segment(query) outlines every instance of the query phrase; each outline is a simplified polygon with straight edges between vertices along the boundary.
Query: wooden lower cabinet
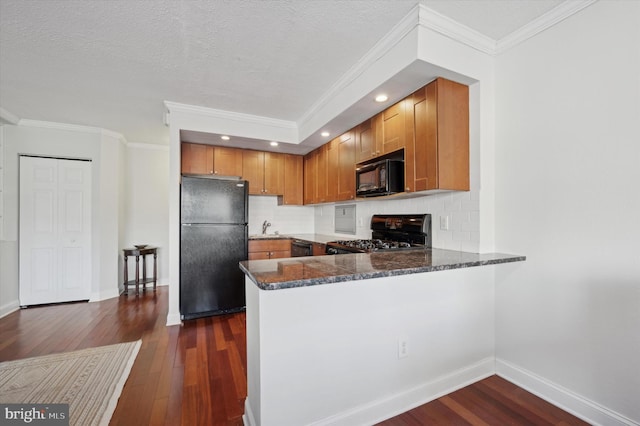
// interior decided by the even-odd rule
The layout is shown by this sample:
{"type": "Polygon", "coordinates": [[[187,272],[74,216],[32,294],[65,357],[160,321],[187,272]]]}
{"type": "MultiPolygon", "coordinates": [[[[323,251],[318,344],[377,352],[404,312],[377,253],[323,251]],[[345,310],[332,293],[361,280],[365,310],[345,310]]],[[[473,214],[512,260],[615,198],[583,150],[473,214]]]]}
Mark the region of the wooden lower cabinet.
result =
{"type": "Polygon", "coordinates": [[[312,254],[313,256],[317,256],[326,255],[326,245],[322,243],[313,242],[312,245],[312,254]]]}
{"type": "Polygon", "coordinates": [[[284,258],[291,257],[291,239],[261,239],[257,240],[249,240],[248,247],[248,260],[254,260],[284,258]]]}

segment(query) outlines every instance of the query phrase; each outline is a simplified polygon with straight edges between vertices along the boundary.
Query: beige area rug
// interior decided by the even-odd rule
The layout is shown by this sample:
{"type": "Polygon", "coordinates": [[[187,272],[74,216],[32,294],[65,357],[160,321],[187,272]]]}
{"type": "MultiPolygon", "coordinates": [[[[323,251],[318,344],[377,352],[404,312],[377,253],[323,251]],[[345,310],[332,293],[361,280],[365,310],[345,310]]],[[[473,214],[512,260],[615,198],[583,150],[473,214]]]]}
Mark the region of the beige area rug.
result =
{"type": "Polygon", "coordinates": [[[142,342],[136,341],[69,352],[0,363],[0,403],[23,403],[42,404],[69,403],[70,425],[107,425],[116,407],[117,402],[132,367],[142,342]]]}

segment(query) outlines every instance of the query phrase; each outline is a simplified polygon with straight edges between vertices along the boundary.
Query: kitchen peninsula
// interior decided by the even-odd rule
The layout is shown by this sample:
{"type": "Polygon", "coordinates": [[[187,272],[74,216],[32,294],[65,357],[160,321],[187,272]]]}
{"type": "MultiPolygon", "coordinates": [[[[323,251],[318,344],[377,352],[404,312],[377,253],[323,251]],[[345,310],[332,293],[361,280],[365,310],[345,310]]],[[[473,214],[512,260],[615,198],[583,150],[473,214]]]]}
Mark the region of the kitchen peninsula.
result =
{"type": "Polygon", "coordinates": [[[245,405],[245,424],[263,426],[289,424],[372,424],[404,411],[494,373],[494,267],[516,268],[524,256],[500,254],[476,254],[435,249],[414,249],[398,252],[379,252],[252,261],[241,262],[240,267],[246,273],[248,395],[245,405]]]}

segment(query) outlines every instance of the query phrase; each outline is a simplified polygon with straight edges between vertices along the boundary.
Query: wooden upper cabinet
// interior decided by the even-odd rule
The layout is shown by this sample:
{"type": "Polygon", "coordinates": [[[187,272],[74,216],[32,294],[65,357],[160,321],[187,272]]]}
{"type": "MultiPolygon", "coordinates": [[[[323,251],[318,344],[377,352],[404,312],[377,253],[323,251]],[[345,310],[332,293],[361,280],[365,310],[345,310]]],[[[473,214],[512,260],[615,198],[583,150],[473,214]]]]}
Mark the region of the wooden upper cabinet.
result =
{"type": "Polygon", "coordinates": [[[329,172],[338,174],[336,200],[340,201],[345,200],[350,200],[355,198],[355,133],[353,130],[344,134],[338,138],[337,149],[337,164],[335,168],[333,167],[328,168],[329,172]]]}
{"type": "Polygon", "coordinates": [[[283,195],[285,186],[284,180],[285,174],[285,159],[283,154],[270,152],[264,152],[264,176],[263,195],[283,195]]]}
{"type": "Polygon", "coordinates": [[[403,148],[413,140],[412,126],[410,113],[411,99],[404,99],[371,118],[362,123],[354,129],[354,137],[355,163],[361,163],[377,157],[385,155],[403,148]]]}
{"type": "Polygon", "coordinates": [[[376,146],[375,133],[374,119],[372,118],[360,124],[354,129],[355,143],[355,162],[358,163],[363,162],[375,157],[376,146]]]}
{"type": "Polygon", "coordinates": [[[234,148],[188,143],[181,143],[181,172],[184,174],[202,174],[226,176],[242,176],[242,150],[234,148]]]}
{"type": "Polygon", "coordinates": [[[214,172],[213,162],[214,158],[214,147],[210,145],[195,144],[189,143],[181,143],[181,172],[184,174],[213,174],[214,172]]]}
{"type": "Polygon", "coordinates": [[[242,177],[249,182],[249,195],[283,195],[284,191],[284,158],[283,154],[250,150],[244,150],[242,154],[242,177]]]}
{"type": "Polygon", "coordinates": [[[327,202],[327,175],[328,177],[327,163],[328,145],[326,144],[316,149],[317,153],[316,166],[316,193],[314,198],[316,203],[320,203],[327,202]]]}
{"type": "Polygon", "coordinates": [[[284,154],[284,189],[283,196],[278,198],[278,203],[282,205],[303,205],[303,157],[299,155],[288,154],[284,154]]]}
{"type": "Polygon", "coordinates": [[[418,191],[438,189],[451,190],[469,190],[469,105],[468,86],[439,78],[411,95],[414,136],[414,145],[405,151],[406,181],[407,191],[418,191]]]}
{"type": "Polygon", "coordinates": [[[312,204],[316,203],[316,183],[317,155],[317,151],[312,151],[305,155],[303,159],[304,179],[304,192],[303,196],[304,204],[312,204]]]}
{"type": "Polygon", "coordinates": [[[243,168],[242,158],[243,154],[243,150],[235,148],[215,146],[213,150],[213,174],[223,176],[242,176],[243,168]]]}
{"type": "Polygon", "coordinates": [[[327,172],[326,179],[326,201],[329,202],[338,200],[340,170],[339,169],[339,153],[340,137],[338,137],[326,144],[326,168],[327,172]]]}
{"type": "Polygon", "coordinates": [[[406,143],[406,134],[407,128],[405,120],[406,114],[404,101],[401,101],[396,104],[389,107],[377,116],[376,125],[379,129],[376,133],[377,137],[376,142],[377,147],[376,152],[377,155],[384,155],[405,147],[406,143]]]}
{"type": "Polygon", "coordinates": [[[264,195],[264,153],[260,151],[244,150],[242,154],[242,179],[249,181],[249,194],[254,195],[264,195]]]}
{"type": "Polygon", "coordinates": [[[413,141],[413,130],[410,121],[410,111],[411,99],[403,99],[403,100],[386,109],[376,117],[376,125],[380,127],[376,132],[377,137],[376,142],[377,147],[376,151],[376,155],[385,155],[403,148],[409,143],[413,141]]]}
{"type": "Polygon", "coordinates": [[[311,204],[346,200],[355,199],[355,131],[351,130],[320,147],[305,156],[304,166],[305,180],[305,195],[304,200],[305,204],[311,204]]]}

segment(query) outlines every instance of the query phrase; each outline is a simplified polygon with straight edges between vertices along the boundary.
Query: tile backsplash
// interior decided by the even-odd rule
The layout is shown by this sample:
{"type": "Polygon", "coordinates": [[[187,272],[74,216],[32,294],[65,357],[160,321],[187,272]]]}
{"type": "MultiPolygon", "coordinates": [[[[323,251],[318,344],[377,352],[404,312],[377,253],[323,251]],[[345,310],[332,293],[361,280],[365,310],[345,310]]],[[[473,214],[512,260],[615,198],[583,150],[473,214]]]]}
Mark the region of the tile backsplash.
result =
{"type": "Polygon", "coordinates": [[[397,214],[428,213],[432,214],[432,239],[433,247],[472,252],[479,252],[479,199],[478,192],[473,190],[468,192],[450,192],[405,199],[377,199],[345,203],[356,206],[356,234],[343,234],[335,231],[335,209],[340,203],[315,206],[279,206],[275,196],[249,196],[249,235],[261,234],[262,223],[266,220],[271,223],[267,233],[313,233],[338,236],[348,239],[371,237],[370,222],[372,214],[397,214]],[[441,221],[448,222],[448,229],[442,229],[441,221]]]}
{"type": "Polygon", "coordinates": [[[273,196],[249,196],[249,235],[261,234],[262,230],[262,224],[266,220],[272,224],[266,232],[273,233],[277,231],[282,234],[314,233],[314,207],[304,206],[279,206],[277,202],[277,197],[273,196]]]}
{"type": "MultiPolygon", "coordinates": [[[[451,192],[413,198],[360,201],[356,202],[356,235],[345,235],[345,238],[371,238],[370,222],[372,214],[397,214],[428,213],[432,214],[432,240],[433,246],[439,248],[475,252],[479,252],[479,200],[478,193],[474,191],[468,192],[451,192]],[[448,229],[441,229],[441,220],[448,223],[448,229]]],[[[315,232],[321,234],[336,234],[334,227],[334,204],[315,206],[315,232]]]]}

